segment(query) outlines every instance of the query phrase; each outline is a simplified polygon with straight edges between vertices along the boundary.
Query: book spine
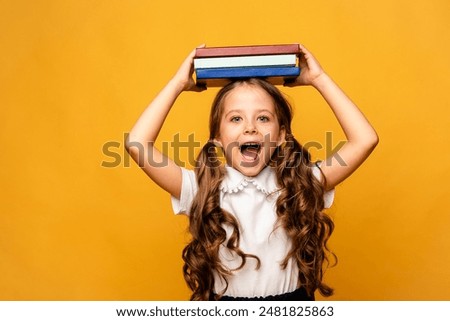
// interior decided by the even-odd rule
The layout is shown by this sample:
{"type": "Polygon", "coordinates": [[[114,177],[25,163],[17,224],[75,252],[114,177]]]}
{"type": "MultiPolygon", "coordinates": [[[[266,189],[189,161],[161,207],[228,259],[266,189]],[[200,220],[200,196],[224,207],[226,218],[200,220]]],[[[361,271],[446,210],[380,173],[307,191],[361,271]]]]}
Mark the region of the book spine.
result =
{"type": "MultiPolygon", "coordinates": [[[[230,78],[217,78],[215,79],[199,79],[197,80],[197,84],[204,85],[208,87],[222,87],[228,84],[234,80],[230,78]]],[[[266,77],[263,79],[275,85],[283,85],[287,82],[288,82],[293,78],[289,77],[286,77],[277,76],[273,77],[266,77]]]]}
{"type": "Polygon", "coordinates": [[[269,55],[247,56],[225,57],[201,58],[194,58],[194,69],[213,68],[221,68],[242,67],[265,66],[295,66],[297,61],[297,56],[294,54],[290,54],[286,55],[269,55]]]}
{"type": "Polygon", "coordinates": [[[250,68],[242,67],[237,67],[235,68],[219,68],[197,69],[196,72],[196,76],[198,80],[205,79],[230,78],[230,79],[241,78],[264,77],[297,77],[300,73],[300,67],[248,67],[250,68]]]}
{"type": "Polygon", "coordinates": [[[237,56],[262,55],[287,54],[299,54],[299,44],[288,44],[286,45],[268,45],[246,46],[219,47],[214,47],[196,48],[196,57],[214,57],[237,56]]]}

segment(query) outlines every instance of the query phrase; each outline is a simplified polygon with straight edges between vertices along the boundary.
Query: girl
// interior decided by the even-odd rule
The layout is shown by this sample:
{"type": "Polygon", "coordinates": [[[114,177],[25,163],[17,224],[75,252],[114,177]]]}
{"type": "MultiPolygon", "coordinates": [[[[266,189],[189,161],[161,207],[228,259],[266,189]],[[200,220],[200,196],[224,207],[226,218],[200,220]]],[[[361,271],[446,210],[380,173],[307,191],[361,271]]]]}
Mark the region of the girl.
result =
{"type": "Polygon", "coordinates": [[[346,135],[347,141],[336,153],[320,163],[311,163],[310,155],[294,137],[291,128],[292,114],[290,105],[276,87],[261,79],[250,79],[235,81],[221,89],[213,102],[210,117],[210,138],[198,156],[195,171],[187,170],[178,166],[155,148],[154,143],[166,117],[177,97],[184,91],[201,91],[207,89],[196,85],[193,79],[193,61],[195,50],[188,56],[175,75],[144,112],[131,131],[127,140],[127,151],[154,182],[171,194],[174,212],[189,214],[189,230],[193,238],[183,251],[185,280],[192,291],[191,300],[313,300],[316,289],[324,296],[332,295],[333,290],[321,281],[328,259],[327,242],[334,228],[333,221],[322,211],[331,205],[334,195],[334,188],[360,166],[378,143],[377,134],[358,108],[328,76],[314,57],[304,46],[300,45],[300,59],[301,75],[287,86],[310,85],[317,89],[329,105],[346,135]],[[226,164],[222,166],[218,156],[218,149],[225,156],[226,164]],[[164,163],[165,167],[151,166],[164,163]]]}

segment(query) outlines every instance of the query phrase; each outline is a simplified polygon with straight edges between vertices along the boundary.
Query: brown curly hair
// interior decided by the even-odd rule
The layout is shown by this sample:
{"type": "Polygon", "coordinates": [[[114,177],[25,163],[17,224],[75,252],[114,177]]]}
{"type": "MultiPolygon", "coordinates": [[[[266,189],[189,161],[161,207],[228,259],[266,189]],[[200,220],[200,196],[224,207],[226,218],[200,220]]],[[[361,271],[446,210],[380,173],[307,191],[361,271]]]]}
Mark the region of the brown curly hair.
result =
{"type": "Polygon", "coordinates": [[[228,284],[227,279],[233,272],[219,259],[219,247],[225,246],[241,258],[243,263],[235,270],[241,269],[249,258],[256,259],[259,267],[259,260],[257,256],[242,251],[239,247],[240,232],[238,223],[234,216],[221,208],[219,199],[221,183],[225,174],[224,168],[219,160],[217,148],[213,141],[218,135],[225,97],[235,88],[243,85],[258,86],[267,92],[273,99],[280,128],[284,128],[286,135],[286,142],[273,153],[270,165],[274,168],[279,188],[279,195],[276,203],[278,220],[276,228],[280,226],[285,229],[292,242],[292,248],[280,266],[285,269],[290,259],[294,259],[299,268],[299,287],[304,287],[310,296],[317,290],[324,296],[333,295],[333,290],[322,281],[324,271],[330,262],[328,253],[335,257],[328,249],[327,242],[334,229],[334,224],[330,217],[323,212],[325,177],[321,183],[312,173],[313,165],[309,152],[294,138],[291,131],[292,111],[291,105],[277,88],[265,80],[251,78],[232,82],[220,90],[213,102],[210,117],[210,139],[203,147],[197,158],[195,172],[199,188],[190,210],[189,229],[192,239],[184,249],[182,255],[184,262],[183,270],[185,279],[192,292],[191,300],[209,300],[214,294],[214,283],[215,275],[223,280],[226,286],[222,293],[215,294],[215,299],[219,299],[225,292],[228,284]],[[231,227],[233,232],[228,238],[223,225],[231,227]]]}

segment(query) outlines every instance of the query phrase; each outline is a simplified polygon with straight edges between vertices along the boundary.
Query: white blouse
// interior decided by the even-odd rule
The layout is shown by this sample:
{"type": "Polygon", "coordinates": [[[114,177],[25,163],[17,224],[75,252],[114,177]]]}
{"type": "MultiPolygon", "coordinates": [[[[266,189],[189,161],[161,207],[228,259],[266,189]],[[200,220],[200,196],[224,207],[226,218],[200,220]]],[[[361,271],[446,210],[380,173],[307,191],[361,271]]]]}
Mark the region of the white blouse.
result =
{"type": "MultiPolygon", "coordinates": [[[[283,228],[275,226],[277,221],[276,208],[276,200],[279,194],[274,170],[270,167],[266,167],[255,177],[247,177],[231,167],[226,166],[226,174],[221,184],[220,205],[226,211],[235,216],[240,228],[240,240],[239,247],[245,253],[256,255],[260,259],[261,267],[256,270],[257,260],[249,257],[243,268],[233,272],[232,276],[228,278],[228,287],[224,295],[236,297],[256,297],[282,294],[296,290],[298,281],[298,268],[293,259],[289,261],[286,269],[282,269],[280,264],[287,255],[292,245],[283,228]]],[[[194,171],[182,168],[182,187],[180,199],[171,198],[174,214],[189,214],[190,207],[198,188],[194,171]]],[[[241,258],[222,246],[219,251],[219,255],[224,265],[231,269],[237,268],[241,263],[241,258]]],[[[329,208],[333,204],[334,194],[334,189],[324,194],[325,208],[329,208]]],[[[215,293],[221,293],[225,286],[224,282],[218,275],[215,279],[215,293]]],[[[313,172],[316,177],[320,178],[321,173],[319,169],[314,167],[313,172]]],[[[231,235],[231,228],[224,225],[227,235],[231,235]]]]}

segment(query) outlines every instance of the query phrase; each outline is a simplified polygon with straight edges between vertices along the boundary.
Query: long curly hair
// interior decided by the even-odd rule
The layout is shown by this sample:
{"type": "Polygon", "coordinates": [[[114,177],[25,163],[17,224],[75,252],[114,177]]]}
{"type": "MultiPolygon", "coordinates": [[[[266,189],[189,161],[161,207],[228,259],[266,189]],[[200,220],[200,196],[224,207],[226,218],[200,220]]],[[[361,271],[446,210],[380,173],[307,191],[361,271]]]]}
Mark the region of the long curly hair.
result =
{"type": "Polygon", "coordinates": [[[227,278],[232,275],[233,271],[241,269],[249,258],[256,259],[259,267],[260,262],[257,256],[242,251],[239,247],[240,232],[238,223],[235,217],[220,207],[220,185],[226,173],[219,158],[218,148],[213,141],[218,135],[223,112],[223,104],[226,97],[234,88],[244,85],[257,86],[263,89],[272,97],[280,127],[285,129],[286,142],[277,148],[273,154],[269,166],[274,167],[280,192],[276,202],[276,209],[278,220],[274,228],[283,227],[293,243],[291,249],[281,265],[284,269],[292,258],[297,264],[299,269],[299,287],[304,287],[310,296],[317,290],[324,296],[331,296],[334,290],[322,282],[324,271],[330,264],[329,256],[336,256],[328,250],[327,242],[334,229],[334,224],[330,217],[323,212],[325,177],[320,182],[312,173],[313,165],[309,152],[294,138],[291,131],[292,109],[288,101],[276,87],[264,80],[251,78],[232,82],[220,90],[213,102],[209,121],[210,139],[203,147],[197,158],[195,171],[198,184],[198,191],[191,206],[189,220],[189,231],[192,237],[190,243],[184,248],[182,256],[184,261],[183,271],[185,279],[192,292],[191,300],[209,300],[214,293],[215,276],[224,280],[225,288],[222,292],[216,294],[215,299],[219,299],[225,292],[228,285],[227,278]],[[234,270],[230,270],[219,258],[219,250],[222,245],[241,258],[241,265],[234,270]],[[226,224],[233,231],[228,237],[224,227],[226,224]]]}

